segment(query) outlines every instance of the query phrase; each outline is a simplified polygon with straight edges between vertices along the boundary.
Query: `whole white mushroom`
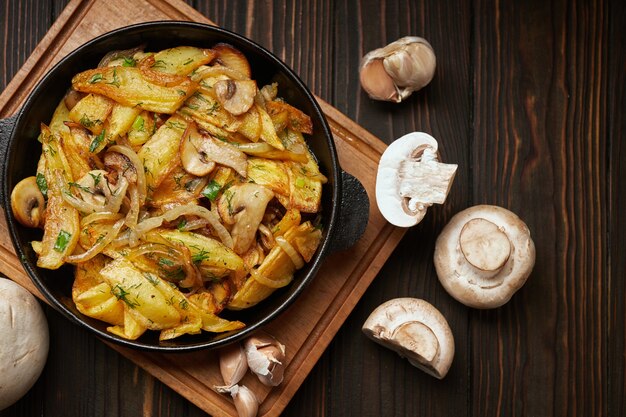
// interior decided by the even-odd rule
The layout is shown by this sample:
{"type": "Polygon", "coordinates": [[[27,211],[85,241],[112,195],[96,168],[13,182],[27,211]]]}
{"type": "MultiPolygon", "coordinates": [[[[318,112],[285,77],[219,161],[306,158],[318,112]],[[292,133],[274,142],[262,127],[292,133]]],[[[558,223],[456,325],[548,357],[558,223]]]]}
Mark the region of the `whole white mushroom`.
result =
{"type": "Polygon", "coordinates": [[[13,281],[5,278],[0,278],[0,410],[7,408],[21,398],[34,384],[41,374],[47,358],[49,343],[49,337],[47,321],[39,304],[33,295],[13,281]]]}

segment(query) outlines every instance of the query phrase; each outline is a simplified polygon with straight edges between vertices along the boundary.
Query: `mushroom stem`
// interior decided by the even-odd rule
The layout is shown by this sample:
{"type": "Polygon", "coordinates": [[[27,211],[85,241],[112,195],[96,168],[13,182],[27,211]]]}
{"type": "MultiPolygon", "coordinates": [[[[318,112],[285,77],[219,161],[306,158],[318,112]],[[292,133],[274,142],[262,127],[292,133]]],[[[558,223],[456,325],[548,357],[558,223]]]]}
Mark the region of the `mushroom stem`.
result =
{"type": "Polygon", "coordinates": [[[509,239],[505,233],[495,224],[488,220],[481,218],[476,218],[467,222],[463,227],[460,234],[459,241],[460,248],[466,260],[474,267],[482,271],[489,272],[499,272],[508,260],[511,253],[511,244],[509,239]]]}

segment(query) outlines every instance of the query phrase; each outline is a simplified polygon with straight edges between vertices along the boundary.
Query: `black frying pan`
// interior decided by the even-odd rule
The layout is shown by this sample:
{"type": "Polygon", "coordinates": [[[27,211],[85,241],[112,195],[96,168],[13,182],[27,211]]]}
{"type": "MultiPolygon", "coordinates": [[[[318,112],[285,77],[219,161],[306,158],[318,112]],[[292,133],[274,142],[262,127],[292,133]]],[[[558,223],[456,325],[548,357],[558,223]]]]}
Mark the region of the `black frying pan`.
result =
{"type": "Polygon", "coordinates": [[[95,333],[102,338],[128,347],[161,351],[184,351],[222,346],[250,334],[280,314],[294,301],[314,277],[325,256],[334,251],[344,249],[354,244],[364,231],[368,219],[369,201],[361,184],[340,168],[333,139],[322,111],[311,93],[291,69],[264,48],[239,35],[223,29],[196,23],[167,21],[144,23],[119,29],[101,36],[83,45],[66,57],[47,73],[34,89],[17,115],[0,121],[0,160],[4,161],[0,200],[5,209],[7,223],[17,255],[36,286],[54,307],[71,320],[95,333]],[[313,260],[297,273],[292,284],[278,290],[262,303],[247,310],[221,313],[223,318],[235,318],[248,324],[244,329],[221,334],[203,332],[199,335],[188,335],[169,341],[159,342],[157,332],[148,332],[136,341],[125,340],[106,331],[107,324],[82,315],[75,307],[71,297],[73,271],[71,266],[65,266],[54,272],[36,267],[36,256],[30,245],[31,240],[41,240],[42,231],[23,227],[15,221],[11,211],[10,194],[14,186],[23,178],[34,175],[42,145],[36,140],[41,122],[48,123],[57,105],[70,86],[72,75],[90,68],[95,68],[102,57],[109,51],[126,49],[145,44],[146,50],[153,51],[183,45],[210,47],[219,42],[226,42],[240,50],[249,60],[254,78],[261,85],[277,81],[279,85],[279,95],[312,117],[314,133],[307,142],[319,161],[320,169],[330,179],[323,189],[322,208],[324,238],[313,260]]]}

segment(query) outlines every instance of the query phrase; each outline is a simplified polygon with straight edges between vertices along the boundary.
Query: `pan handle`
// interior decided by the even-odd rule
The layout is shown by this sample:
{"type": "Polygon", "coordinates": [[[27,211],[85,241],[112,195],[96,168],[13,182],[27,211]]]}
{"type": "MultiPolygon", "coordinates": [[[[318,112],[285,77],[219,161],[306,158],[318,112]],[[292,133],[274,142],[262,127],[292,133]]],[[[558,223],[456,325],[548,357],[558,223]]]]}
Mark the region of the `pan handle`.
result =
{"type": "Polygon", "coordinates": [[[17,114],[10,117],[4,119],[0,119],[0,162],[1,166],[0,171],[0,205],[3,205],[4,199],[4,170],[8,162],[6,159],[9,142],[12,132],[17,120],[17,114]]]}
{"type": "Polygon", "coordinates": [[[340,200],[340,216],[333,235],[329,251],[331,253],[347,249],[351,247],[360,239],[367,227],[369,216],[370,201],[367,192],[361,182],[349,173],[341,171],[342,189],[342,194],[340,200]]]}

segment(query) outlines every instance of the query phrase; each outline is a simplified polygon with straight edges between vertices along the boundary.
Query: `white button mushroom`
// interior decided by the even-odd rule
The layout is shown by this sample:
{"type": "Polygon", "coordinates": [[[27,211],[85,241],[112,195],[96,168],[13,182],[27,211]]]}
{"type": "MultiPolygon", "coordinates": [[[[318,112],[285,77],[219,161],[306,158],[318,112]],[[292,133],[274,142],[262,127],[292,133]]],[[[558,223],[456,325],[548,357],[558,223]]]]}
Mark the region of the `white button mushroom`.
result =
{"type": "Polygon", "coordinates": [[[48,326],[42,310],[36,299],[26,290],[12,281],[4,278],[0,278],[0,410],[7,408],[23,396],[35,383],[42,371],[46,361],[49,344],[48,326]]]}
{"type": "Polygon", "coordinates": [[[457,165],[439,163],[437,153],[439,143],[431,136],[422,132],[414,132],[403,136],[392,143],[384,152],[379,163],[376,184],[376,198],[379,209],[387,221],[399,227],[412,227],[421,221],[425,215],[427,208],[434,204],[444,204],[457,169],[457,165]]]}
{"type": "Polygon", "coordinates": [[[451,365],[454,354],[454,339],[450,327],[441,313],[433,306],[424,300],[412,298],[398,298],[387,301],[375,309],[370,315],[364,324],[362,330],[369,338],[382,345],[395,351],[402,357],[406,357],[412,365],[439,379],[445,377],[451,365]]]}
{"type": "Polygon", "coordinates": [[[467,306],[485,309],[498,307],[508,302],[512,296],[526,281],[534,265],[535,259],[535,248],[526,224],[515,214],[501,207],[489,205],[478,205],[457,213],[444,228],[436,242],[434,261],[439,280],[450,295],[467,306]]]}

